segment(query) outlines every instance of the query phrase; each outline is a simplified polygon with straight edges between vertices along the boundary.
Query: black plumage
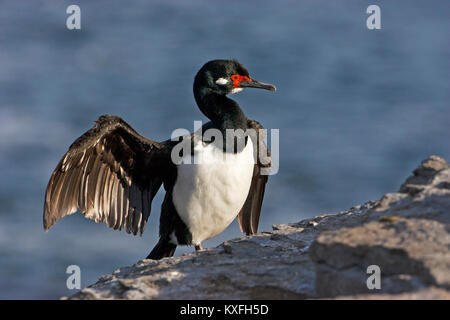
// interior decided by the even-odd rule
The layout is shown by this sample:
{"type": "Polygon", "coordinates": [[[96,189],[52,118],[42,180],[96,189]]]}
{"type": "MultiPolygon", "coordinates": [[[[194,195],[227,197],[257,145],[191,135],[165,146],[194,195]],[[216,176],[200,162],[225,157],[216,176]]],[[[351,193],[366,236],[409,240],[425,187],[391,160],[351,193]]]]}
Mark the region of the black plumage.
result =
{"type": "MultiPolygon", "coordinates": [[[[50,229],[58,220],[79,210],[88,218],[100,223],[104,222],[109,228],[124,230],[135,235],[143,232],[150,214],[152,199],[163,184],[166,194],[161,210],[160,225],[160,240],[147,258],[160,259],[174,254],[176,246],[170,239],[172,232],[176,237],[178,245],[191,245],[192,238],[189,229],[177,213],[172,200],[173,187],[177,178],[177,166],[171,160],[172,148],[179,142],[168,140],[160,143],[143,137],[118,116],[104,115],[99,118],[93,127],[74,142],[58,164],[51,177],[46,190],[43,221],[45,230],[50,229]]],[[[247,70],[235,60],[214,60],[206,64],[197,74],[194,84],[194,94],[200,109],[212,122],[205,124],[204,129],[212,127],[223,131],[227,129],[263,129],[257,121],[247,119],[237,103],[225,96],[234,88],[230,85],[218,86],[213,81],[218,77],[229,77],[234,74],[239,74],[249,79],[242,82],[242,87],[257,87],[274,90],[273,86],[260,83],[250,79],[247,70]]],[[[247,198],[237,217],[242,231],[248,234],[256,233],[268,175],[261,175],[261,168],[271,164],[257,162],[254,166],[252,182],[247,198]]],[[[266,145],[256,137],[252,137],[257,154],[268,154],[266,145]]]]}

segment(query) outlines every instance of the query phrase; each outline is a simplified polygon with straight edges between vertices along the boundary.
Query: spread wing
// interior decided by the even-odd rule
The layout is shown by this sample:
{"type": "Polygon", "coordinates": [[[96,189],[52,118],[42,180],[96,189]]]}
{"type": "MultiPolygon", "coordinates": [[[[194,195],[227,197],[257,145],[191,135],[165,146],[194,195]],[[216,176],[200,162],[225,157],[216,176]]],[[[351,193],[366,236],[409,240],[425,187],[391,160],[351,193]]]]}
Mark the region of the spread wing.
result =
{"type": "MultiPolygon", "coordinates": [[[[238,215],[238,219],[241,231],[249,235],[256,233],[258,228],[260,214],[264,196],[265,188],[268,179],[268,175],[262,175],[262,168],[271,166],[270,157],[270,153],[266,145],[263,140],[264,136],[258,134],[256,140],[253,144],[257,149],[258,161],[254,164],[253,176],[248,196],[241,210],[238,215]],[[263,155],[267,157],[263,164],[261,161],[260,155],[263,155]]],[[[256,120],[248,120],[248,127],[257,131],[263,128],[256,120]]]]}
{"type": "Polygon", "coordinates": [[[151,203],[162,183],[165,169],[163,165],[168,154],[168,144],[152,141],[140,135],[118,116],[104,115],[97,120],[95,126],[88,131],[75,141],[61,160],[54,171],[47,186],[45,200],[43,222],[46,231],[61,218],[74,213],[79,209],[86,217],[98,223],[103,222],[113,229],[124,229],[129,233],[138,234],[143,232],[151,210],[151,203]]]}

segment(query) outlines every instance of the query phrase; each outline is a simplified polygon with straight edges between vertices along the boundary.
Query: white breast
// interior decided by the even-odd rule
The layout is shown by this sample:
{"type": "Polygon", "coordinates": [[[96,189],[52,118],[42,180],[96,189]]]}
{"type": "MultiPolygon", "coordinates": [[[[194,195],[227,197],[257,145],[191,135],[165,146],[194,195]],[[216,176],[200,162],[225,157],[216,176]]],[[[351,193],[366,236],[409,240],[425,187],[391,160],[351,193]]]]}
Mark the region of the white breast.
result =
{"type": "Polygon", "coordinates": [[[229,153],[224,158],[224,152],[212,143],[205,146],[201,141],[197,142],[194,147],[194,156],[202,160],[199,164],[184,164],[178,165],[177,179],[173,191],[173,202],[180,217],[187,226],[192,235],[192,243],[198,245],[203,241],[219,234],[234,220],[245,202],[249,191],[253,172],[253,147],[251,139],[248,139],[246,147],[239,153],[229,153]]]}

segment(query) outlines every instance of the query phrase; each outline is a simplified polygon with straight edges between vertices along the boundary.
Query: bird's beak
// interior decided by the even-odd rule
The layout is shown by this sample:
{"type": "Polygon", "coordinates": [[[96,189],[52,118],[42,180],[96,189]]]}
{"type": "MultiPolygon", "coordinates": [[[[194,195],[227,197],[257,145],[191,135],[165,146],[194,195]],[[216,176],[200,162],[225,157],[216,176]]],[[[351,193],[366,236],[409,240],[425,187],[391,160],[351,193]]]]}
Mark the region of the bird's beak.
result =
{"type": "Polygon", "coordinates": [[[246,87],[256,88],[268,90],[272,91],[276,91],[276,87],[270,84],[263,83],[252,79],[248,80],[250,81],[243,81],[239,82],[239,87],[245,88],[246,87]]]}

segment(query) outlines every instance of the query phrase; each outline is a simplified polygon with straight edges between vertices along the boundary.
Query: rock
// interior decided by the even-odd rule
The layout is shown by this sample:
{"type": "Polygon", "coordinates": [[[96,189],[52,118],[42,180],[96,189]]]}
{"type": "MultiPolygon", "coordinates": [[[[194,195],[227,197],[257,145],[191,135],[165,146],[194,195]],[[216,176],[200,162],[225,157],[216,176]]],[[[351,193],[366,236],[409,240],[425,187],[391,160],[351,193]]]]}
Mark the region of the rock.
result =
{"type": "Polygon", "coordinates": [[[132,266],[119,269],[111,275],[100,278],[98,282],[74,295],[69,299],[295,299],[318,298],[355,299],[450,299],[450,166],[441,157],[431,156],[422,163],[405,182],[397,193],[389,193],[381,198],[336,214],[326,214],[296,223],[273,226],[273,231],[228,241],[216,248],[158,261],[143,260],[132,266]],[[373,264],[380,268],[381,289],[368,290],[367,279],[372,275],[367,273],[367,268],[373,264]]]}
{"type": "Polygon", "coordinates": [[[267,299],[275,297],[282,299],[304,299],[314,291],[314,274],[313,265],[306,254],[299,254],[305,247],[305,242],[295,240],[296,235],[289,231],[282,231],[272,234],[262,234],[244,238],[227,241],[220,247],[173,258],[166,258],[159,261],[144,260],[131,267],[122,268],[111,275],[102,278],[94,285],[83,290],[71,298],[80,299],[231,299],[267,299]]]}
{"type": "Polygon", "coordinates": [[[316,239],[309,250],[316,267],[316,295],[323,297],[369,293],[366,283],[368,265],[379,265],[381,272],[381,293],[401,293],[434,286],[448,290],[450,286],[450,236],[449,231],[450,209],[450,190],[444,186],[450,181],[450,167],[441,157],[432,156],[423,162],[420,167],[414,170],[414,175],[408,178],[397,193],[387,194],[361,215],[361,223],[352,227],[343,227],[323,232],[316,239]]]}
{"type": "Polygon", "coordinates": [[[432,286],[450,289],[450,257],[448,250],[450,243],[450,235],[443,224],[432,220],[400,218],[392,222],[382,222],[372,221],[361,226],[330,231],[320,235],[313,244],[310,250],[311,257],[316,264],[316,288],[318,296],[330,296],[349,295],[357,293],[369,293],[373,290],[367,289],[366,280],[369,275],[366,272],[368,266],[373,265],[379,266],[381,271],[381,293],[399,293],[432,286]]]}

